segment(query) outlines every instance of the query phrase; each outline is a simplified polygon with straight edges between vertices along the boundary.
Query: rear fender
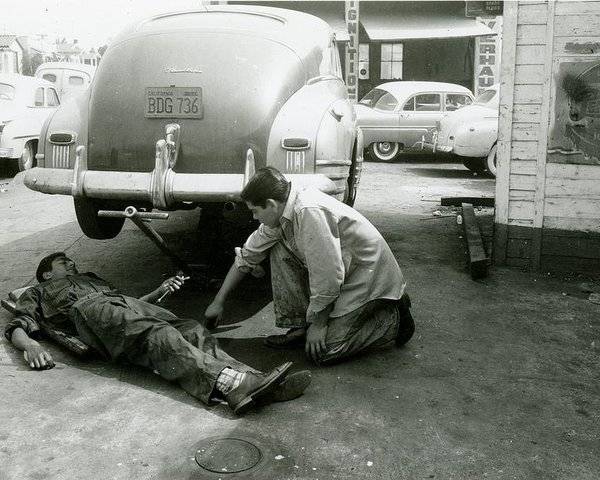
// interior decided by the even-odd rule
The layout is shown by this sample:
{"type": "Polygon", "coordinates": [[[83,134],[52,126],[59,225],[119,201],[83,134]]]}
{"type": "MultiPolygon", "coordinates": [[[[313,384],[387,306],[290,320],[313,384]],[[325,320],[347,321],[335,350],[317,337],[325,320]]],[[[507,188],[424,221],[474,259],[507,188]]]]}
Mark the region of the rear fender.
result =
{"type": "MultiPolygon", "coordinates": [[[[87,147],[88,140],[88,110],[89,90],[84,94],[68,98],[46,122],[42,130],[38,150],[38,166],[49,168],[73,168],[75,157],[75,150],[77,146],[82,145],[87,147]],[[68,145],[58,145],[50,141],[51,135],[56,133],[70,133],[73,137],[73,142],[68,145]]],[[[86,147],[83,156],[88,151],[86,147]]]]}

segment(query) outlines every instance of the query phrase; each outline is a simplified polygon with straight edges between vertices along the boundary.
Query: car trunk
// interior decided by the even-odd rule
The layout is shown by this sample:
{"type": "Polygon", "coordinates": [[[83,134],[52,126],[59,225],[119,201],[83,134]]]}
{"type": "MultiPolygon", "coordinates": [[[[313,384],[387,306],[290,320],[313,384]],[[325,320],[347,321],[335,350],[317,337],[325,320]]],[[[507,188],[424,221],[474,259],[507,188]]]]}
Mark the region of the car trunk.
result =
{"type": "Polygon", "coordinates": [[[154,167],[156,141],[164,137],[166,124],[177,123],[181,126],[181,147],[175,171],[183,173],[243,173],[246,149],[253,148],[258,166],[264,165],[268,138],[273,119],[284,102],[307,81],[299,58],[285,46],[259,37],[228,32],[193,32],[186,30],[159,34],[138,36],[111,47],[103,59],[93,82],[90,100],[88,169],[150,172],[154,167]],[[170,113],[173,118],[148,117],[150,96],[165,89],[184,93],[187,89],[197,93],[201,88],[200,118],[178,117],[178,112],[170,113]]]}

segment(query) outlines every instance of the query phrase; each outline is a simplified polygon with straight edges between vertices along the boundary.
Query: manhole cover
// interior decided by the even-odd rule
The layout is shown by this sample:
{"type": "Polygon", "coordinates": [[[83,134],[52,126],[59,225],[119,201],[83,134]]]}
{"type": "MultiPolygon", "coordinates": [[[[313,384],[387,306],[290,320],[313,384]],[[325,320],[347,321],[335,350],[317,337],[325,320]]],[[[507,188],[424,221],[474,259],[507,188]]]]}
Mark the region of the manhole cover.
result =
{"type": "Polygon", "coordinates": [[[262,457],[262,454],[258,447],[247,441],[235,438],[222,438],[220,439],[212,439],[199,444],[195,455],[195,459],[199,466],[211,472],[224,473],[236,473],[245,471],[251,469],[259,463],[262,457]]]}

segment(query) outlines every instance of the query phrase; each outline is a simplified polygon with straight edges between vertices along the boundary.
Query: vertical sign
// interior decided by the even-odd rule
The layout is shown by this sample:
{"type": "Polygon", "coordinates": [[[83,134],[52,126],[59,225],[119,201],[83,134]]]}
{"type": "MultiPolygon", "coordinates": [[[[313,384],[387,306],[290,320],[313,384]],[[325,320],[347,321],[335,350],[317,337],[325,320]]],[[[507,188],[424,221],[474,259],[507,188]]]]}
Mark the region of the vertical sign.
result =
{"type": "Polygon", "coordinates": [[[476,43],[474,68],[475,78],[475,86],[474,91],[475,95],[480,94],[483,90],[500,81],[498,74],[500,69],[501,34],[502,30],[502,16],[492,18],[477,18],[477,20],[483,23],[496,33],[496,35],[476,37],[476,43]]]}
{"type": "Polygon", "coordinates": [[[349,36],[349,40],[346,45],[345,56],[346,81],[349,98],[352,104],[358,102],[358,88],[359,32],[359,0],[345,0],[345,16],[346,24],[349,36]]]}

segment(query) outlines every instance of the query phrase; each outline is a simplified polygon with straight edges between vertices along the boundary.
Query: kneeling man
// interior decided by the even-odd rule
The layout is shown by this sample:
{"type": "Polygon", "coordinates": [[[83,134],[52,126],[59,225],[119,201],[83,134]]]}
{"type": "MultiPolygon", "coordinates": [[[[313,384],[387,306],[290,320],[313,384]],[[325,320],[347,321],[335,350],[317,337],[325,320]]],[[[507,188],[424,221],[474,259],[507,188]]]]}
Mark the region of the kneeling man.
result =
{"type": "Polygon", "coordinates": [[[167,292],[178,290],[186,278],[178,276],[169,278],[156,290],[138,299],[120,293],[104,280],[92,273],[79,274],[74,262],[60,251],[44,258],[39,264],[36,275],[40,284],[26,290],[18,300],[16,306],[16,317],[6,326],[5,335],[17,348],[23,351],[27,362],[33,369],[47,369],[55,366],[52,357],[33,337],[40,333],[40,325],[46,323],[53,328],[77,335],[103,357],[115,361],[125,361],[152,369],[165,379],[178,382],[187,392],[206,403],[218,398],[225,399],[236,414],[242,414],[258,403],[289,400],[300,395],[311,380],[307,371],[287,376],[292,362],[285,363],[267,373],[259,372],[231,357],[220,348],[216,340],[196,320],[182,320],[167,310],[152,304],[167,292]]]}
{"type": "Polygon", "coordinates": [[[405,284],[401,271],[388,245],[374,226],[356,210],[315,189],[298,190],[276,169],[268,167],[258,170],[240,195],[261,225],[250,236],[242,248],[236,248],[236,258],[215,298],[204,314],[215,326],[221,319],[226,298],[248,272],[260,276],[262,269],[259,264],[266,258],[270,259],[274,307],[277,326],[290,329],[286,334],[267,337],[266,344],[276,348],[304,346],[307,355],[319,364],[343,359],[365,350],[393,345],[401,346],[410,339],[414,331],[414,323],[410,311],[410,300],[404,292],[405,284]]]}

